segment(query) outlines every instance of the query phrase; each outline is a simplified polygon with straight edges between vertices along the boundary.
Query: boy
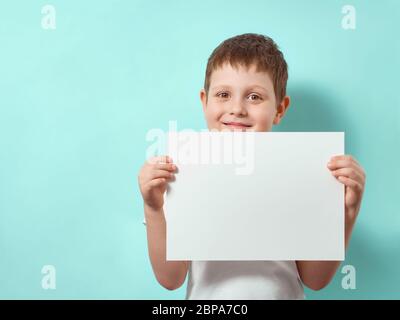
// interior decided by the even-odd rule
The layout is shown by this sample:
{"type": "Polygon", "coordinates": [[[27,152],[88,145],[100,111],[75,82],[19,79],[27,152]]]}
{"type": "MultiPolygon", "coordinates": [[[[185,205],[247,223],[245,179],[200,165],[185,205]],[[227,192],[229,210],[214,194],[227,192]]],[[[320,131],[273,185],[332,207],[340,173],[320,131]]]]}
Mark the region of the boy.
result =
{"type": "MultiPolygon", "coordinates": [[[[138,178],[144,204],[149,254],[154,274],[161,285],[171,290],[181,287],[188,273],[187,299],[304,299],[303,284],[314,290],[322,289],[331,281],[341,261],[166,261],[166,224],[163,209],[163,195],[177,168],[168,156],[154,157],[142,167],[138,178]]],[[[273,125],[278,125],[290,105],[290,98],[286,94],[286,85],[288,77],[287,65],[281,52],[271,38],[255,34],[244,34],[226,40],[217,47],[211,55],[207,65],[204,88],[199,92],[208,128],[220,130],[225,129],[247,131],[271,131],[273,125]]],[[[360,208],[365,182],[365,172],[353,157],[346,155],[332,156],[327,168],[338,181],[345,185],[345,244],[347,248],[354,224],[360,208]]]]}

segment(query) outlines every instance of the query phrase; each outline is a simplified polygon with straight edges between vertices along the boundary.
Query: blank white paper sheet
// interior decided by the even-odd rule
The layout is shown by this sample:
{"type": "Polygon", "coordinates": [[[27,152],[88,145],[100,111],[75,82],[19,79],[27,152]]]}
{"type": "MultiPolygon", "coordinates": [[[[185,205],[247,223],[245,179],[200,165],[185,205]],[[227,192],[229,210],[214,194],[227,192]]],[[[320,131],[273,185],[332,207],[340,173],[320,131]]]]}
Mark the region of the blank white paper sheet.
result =
{"type": "Polygon", "coordinates": [[[167,152],[178,167],[175,180],[171,182],[165,195],[164,209],[167,225],[167,260],[344,260],[344,186],[336,180],[327,167],[327,163],[332,156],[344,154],[344,132],[181,132],[169,132],[167,142],[167,152]]]}

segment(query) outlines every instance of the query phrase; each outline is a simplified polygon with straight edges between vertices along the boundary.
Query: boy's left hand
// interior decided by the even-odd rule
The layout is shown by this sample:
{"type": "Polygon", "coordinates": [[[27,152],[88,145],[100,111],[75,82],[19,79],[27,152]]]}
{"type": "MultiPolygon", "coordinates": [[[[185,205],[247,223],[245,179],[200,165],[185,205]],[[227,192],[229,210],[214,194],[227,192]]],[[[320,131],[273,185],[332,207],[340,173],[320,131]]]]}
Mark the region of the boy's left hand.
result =
{"type": "Polygon", "coordinates": [[[346,220],[351,219],[347,222],[354,222],[360,209],[362,197],[364,190],[366,176],[364,170],[356,160],[351,155],[339,155],[331,158],[328,164],[328,169],[331,170],[332,175],[340,182],[345,185],[345,210],[346,220]]]}

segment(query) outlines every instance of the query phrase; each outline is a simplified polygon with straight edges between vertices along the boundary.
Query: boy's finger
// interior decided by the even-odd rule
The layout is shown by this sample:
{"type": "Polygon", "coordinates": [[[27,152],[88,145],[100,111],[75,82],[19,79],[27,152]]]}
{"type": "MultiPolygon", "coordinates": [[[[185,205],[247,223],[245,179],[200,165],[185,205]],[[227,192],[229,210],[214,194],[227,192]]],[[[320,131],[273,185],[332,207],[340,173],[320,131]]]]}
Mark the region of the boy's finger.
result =
{"type": "Polygon", "coordinates": [[[152,188],[160,186],[166,182],[166,179],[164,178],[159,178],[152,180],[148,183],[148,187],[151,188],[152,188]]]}
{"type": "Polygon", "coordinates": [[[157,163],[156,165],[155,163],[155,168],[158,169],[162,170],[175,171],[177,168],[175,164],[169,163],[157,163]]]}
{"type": "Polygon", "coordinates": [[[347,177],[341,176],[338,178],[339,182],[340,182],[347,186],[360,192],[362,192],[363,188],[363,186],[361,184],[354,180],[347,177]]]}
{"type": "Polygon", "coordinates": [[[350,156],[346,155],[342,154],[343,155],[336,155],[331,157],[331,160],[337,160],[344,159],[350,156]]]}
{"type": "Polygon", "coordinates": [[[335,161],[331,161],[327,166],[331,171],[343,168],[352,168],[362,177],[364,181],[366,180],[366,176],[364,171],[362,167],[356,163],[352,161],[346,160],[337,160],[335,161]]]}
{"type": "Polygon", "coordinates": [[[173,174],[170,172],[166,170],[162,170],[156,169],[158,170],[153,170],[150,175],[150,180],[156,179],[159,178],[172,178],[173,174]]]}
{"type": "Polygon", "coordinates": [[[151,164],[162,163],[172,163],[172,159],[167,155],[162,155],[164,156],[156,156],[149,159],[148,158],[148,162],[151,164]]]}
{"type": "Polygon", "coordinates": [[[355,180],[360,183],[364,183],[364,177],[356,170],[352,168],[342,168],[340,169],[334,170],[330,173],[336,177],[343,176],[345,176],[354,180],[355,180]]]}
{"type": "Polygon", "coordinates": [[[330,160],[330,161],[343,160],[350,160],[348,161],[352,162],[360,167],[361,167],[360,165],[354,157],[350,155],[335,155],[337,156],[333,156],[330,160]]]}
{"type": "Polygon", "coordinates": [[[344,154],[345,155],[336,155],[332,157],[331,156],[331,160],[351,160],[355,161],[354,157],[353,156],[344,154]]]}
{"type": "Polygon", "coordinates": [[[164,156],[160,156],[157,162],[158,163],[172,163],[172,159],[167,155],[162,155],[164,156]]]}
{"type": "Polygon", "coordinates": [[[354,169],[357,165],[349,159],[345,158],[345,159],[332,160],[328,162],[327,167],[332,170],[341,168],[350,167],[354,167],[354,169]]]}

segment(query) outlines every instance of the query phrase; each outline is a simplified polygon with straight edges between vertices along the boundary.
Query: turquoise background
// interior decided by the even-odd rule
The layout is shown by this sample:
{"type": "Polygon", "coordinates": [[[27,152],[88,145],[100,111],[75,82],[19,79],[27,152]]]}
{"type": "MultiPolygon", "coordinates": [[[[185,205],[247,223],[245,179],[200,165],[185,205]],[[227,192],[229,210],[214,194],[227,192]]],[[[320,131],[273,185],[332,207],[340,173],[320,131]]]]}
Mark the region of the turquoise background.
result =
{"type": "Polygon", "coordinates": [[[305,291],[309,299],[400,298],[400,239],[399,172],[400,103],[399,94],[400,48],[398,37],[400,26],[399,1],[240,1],[50,1],[56,8],[57,30],[41,29],[41,8],[47,1],[2,1],[0,5],[0,298],[49,299],[184,299],[185,286],[175,291],[163,290],[153,275],[148,257],[141,198],[137,184],[137,173],[145,159],[146,133],[151,128],[167,129],[169,120],[178,120],[178,128],[206,128],[198,95],[203,83],[207,57],[223,39],[246,32],[264,33],[275,39],[284,53],[290,68],[288,88],[293,104],[278,131],[346,131],[346,152],[355,156],[366,169],[367,181],[362,208],[345,263],[355,265],[357,272],[357,290],[342,290],[340,271],[328,287],[319,292],[305,291]],[[341,29],[341,7],[346,4],[355,5],[357,12],[357,27],[354,31],[341,29]],[[57,290],[41,289],[41,267],[48,263],[57,268],[57,290]]]}

